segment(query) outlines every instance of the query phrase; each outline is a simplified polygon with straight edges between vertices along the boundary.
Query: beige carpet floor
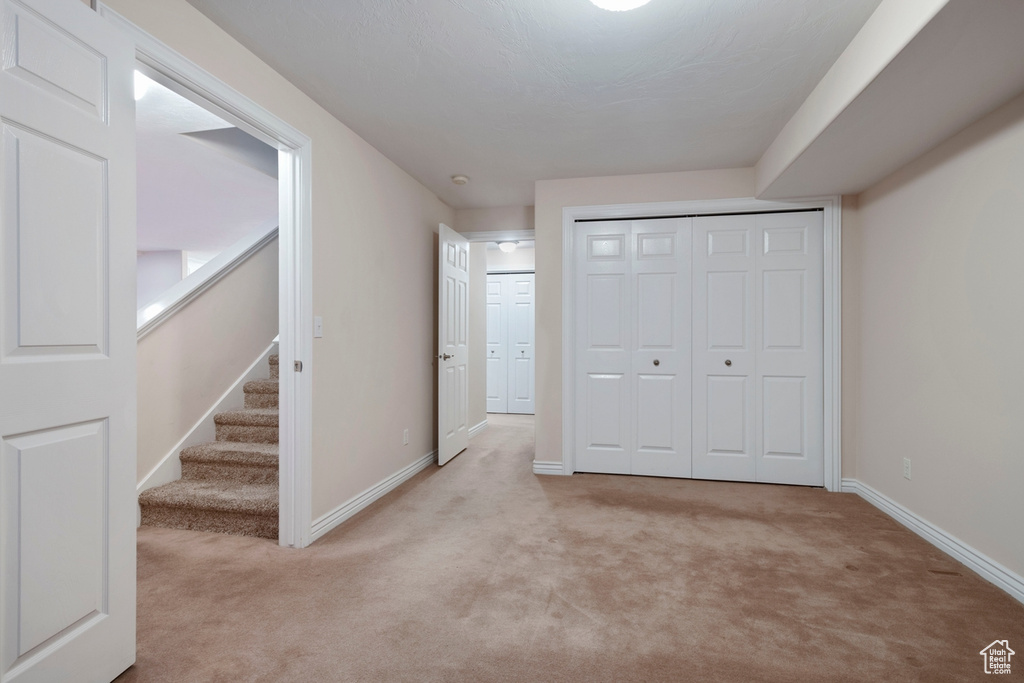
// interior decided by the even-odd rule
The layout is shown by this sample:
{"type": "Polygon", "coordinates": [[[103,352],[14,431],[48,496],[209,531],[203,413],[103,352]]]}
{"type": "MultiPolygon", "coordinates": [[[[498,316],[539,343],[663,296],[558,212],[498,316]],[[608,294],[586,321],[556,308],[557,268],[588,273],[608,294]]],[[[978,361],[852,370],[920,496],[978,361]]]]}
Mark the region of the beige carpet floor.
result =
{"type": "Polygon", "coordinates": [[[158,528],[138,530],[138,661],[118,681],[476,681],[985,681],[979,650],[999,638],[1021,653],[1008,680],[1024,679],[1024,607],[857,497],[807,488],[599,475],[539,477],[532,474],[532,418],[491,415],[490,425],[459,458],[442,468],[431,467],[305,550],[282,549],[269,540],[158,528]]]}

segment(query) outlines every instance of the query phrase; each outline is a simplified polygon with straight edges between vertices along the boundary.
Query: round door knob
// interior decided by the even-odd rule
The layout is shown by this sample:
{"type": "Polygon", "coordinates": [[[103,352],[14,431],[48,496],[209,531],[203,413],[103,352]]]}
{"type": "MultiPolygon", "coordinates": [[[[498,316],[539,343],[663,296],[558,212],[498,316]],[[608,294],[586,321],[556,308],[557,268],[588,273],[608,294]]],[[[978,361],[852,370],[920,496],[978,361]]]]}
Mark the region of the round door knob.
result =
{"type": "Polygon", "coordinates": [[[492,353],[490,354],[494,354],[495,352],[496,351],[492,349],[490,352],[492,353]]]}
{"type": "Polygon", "coordinates": [[[727,359],[726,361],[725,359],[725,364],[726,366],[730,366],[732,365],[732,361],[727,359]]]}
{"type": "Polygon", "coordinates": [[[656,358],[653,362],[654,367],[655,366],[659,366],[660,365],[660,361],[657,359],[656,358]]]}

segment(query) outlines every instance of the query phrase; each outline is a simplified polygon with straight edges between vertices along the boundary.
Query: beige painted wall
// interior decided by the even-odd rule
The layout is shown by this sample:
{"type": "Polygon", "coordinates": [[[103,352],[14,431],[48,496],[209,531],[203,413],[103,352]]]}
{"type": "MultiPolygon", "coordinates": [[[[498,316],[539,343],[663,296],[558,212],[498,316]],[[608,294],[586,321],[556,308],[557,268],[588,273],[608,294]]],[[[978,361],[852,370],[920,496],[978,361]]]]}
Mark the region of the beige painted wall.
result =
{"type": "Polygon", "coordinates": [[[469,302],[469,378],[468,421],[471,428],[487,419],[486,406],[486,276],[487,270],[486,243],[470,243],[469,302]]]}
{"type": "Polygon", "coordinates": [[[491,272],[502,271],[531,271],[535,269],[535,248],[521,247],[510,253],[503,252],[498,249],[486,249],[487,270],[491,272]]]}
{"type": "Polygon", "coordinates": [[[138,448],[137,481],[141,482],[267,348],[278,333],[278,240],[275,239],[139,341],[137,358],[138,378],[138,448]]]}
{"type": "Polygon", "coordinates": [[[453,228],[459,233],[476,232],[505,232],[530,230],[534,229],[534,206],[514,206],[510,207],[468,209],[456,209],[455,214],[455,224],[453,228]]]}
{"type": "Polygon", "coordinates": [[[841,275],[842,289],[842,313],[841,362],[842,410],[841,421],[842,477],[856,478],[856,455],[860,448],[860,426],[858,420],[859,411],[856,398],[859,394],[861,369],[860,362],[860,296],[861,278],[860,263],[861,257],[860,240],[861,234],[858,196],[843,196],[842,201],[842,271],[841,275]]]}
{"type": "Polygon", "coordinates": [[[312,189],[314,314],[323,316],[324,337],[313,341],[313,520],[318,518],[435,449],[434,390],[436,381],[435,350],[436,231],[438,222],[455,223],[453,210],[183,0],[110,0],[110,7],[311,138],[313,154],[312,189]],[[402,429],[410,429],[410,445],[402,446],[402,429]]]}
{"type": "Polygon", "coordinates": [[[854,411],[859,443],[853,444],[857,478],[1019,574],[1024,574],[1024,446],[1024,268],[1020,267],[1024,246],[1024,98],[1023,94],[859,196],[859,270],[854,280],[848,263],[843,287],[856,287],[859,298],[857,348],[861,382],[843,393],[848,408],[854,411]],[[902,478],[902,458],[912,458],[912,481],[902,478]]]}
{"type": "Polygon", "coordinates": [[[754,169],[747,168],[705,171],[540,181],[535,184],[536,275],[536,459],[540,461],[562,461],[562,290],[562,207],[752,197],[754,189],[754,169]]]}
{"type": "Polygon", "coordinates": [[[761,192],[793,163],[807,148],[846,108],[950,0],[882,0],[875,11],[789,121],[778,134],[756,165],[757,193],[761,192]]]}

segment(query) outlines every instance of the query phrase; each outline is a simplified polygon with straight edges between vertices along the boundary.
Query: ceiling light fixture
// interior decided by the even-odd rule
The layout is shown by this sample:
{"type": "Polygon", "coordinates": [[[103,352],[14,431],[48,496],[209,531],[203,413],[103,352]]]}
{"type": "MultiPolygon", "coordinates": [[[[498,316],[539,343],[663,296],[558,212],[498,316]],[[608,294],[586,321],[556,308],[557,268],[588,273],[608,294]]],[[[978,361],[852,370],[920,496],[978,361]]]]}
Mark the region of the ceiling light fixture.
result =
{"type": "Polygon", "coordinates": [[[459,174],[460,175],[453,175],[450,180],[455,184],[460,186],[467,184],[469,180],[468,176],[459,174]]]}
{"type": "Polygon", "coordinates": [[[611,11],[625,11],[635,9],[647,4],[650,0],[591,0],[591,2],[599,8],[611,11]]]}
{"type": "Polygon", "coordinates": [[[151,81],[147,76],[136,70],[134,73],[134,99],[137,101],[142,99],[145,95],[149,88],[151,81]]]}
{"type": "Polygon", "coordinates": [[[501,241],[497,243],[498,247],[502,252],[506,253],[510,253],[514,252],[518,244],[518,241],[501,241]]]}

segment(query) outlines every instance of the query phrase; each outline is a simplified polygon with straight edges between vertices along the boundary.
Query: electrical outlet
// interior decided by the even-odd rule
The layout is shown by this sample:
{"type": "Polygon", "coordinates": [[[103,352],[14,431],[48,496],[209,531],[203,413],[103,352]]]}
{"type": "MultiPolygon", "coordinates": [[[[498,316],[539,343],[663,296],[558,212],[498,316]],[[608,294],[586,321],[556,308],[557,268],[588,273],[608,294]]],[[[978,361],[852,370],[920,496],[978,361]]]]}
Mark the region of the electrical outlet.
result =
{"type": "Polygon", "coordinates": [[[911,460],[908,458],[903,458],[903,475],[906,480],[911,480],[911,460]]]}
{"type": "Polygon", "coordinates": [[[406,429],[403,432],[403,445],[408,445],[409,443],[409,431],[410,430],[406,429]]]}

